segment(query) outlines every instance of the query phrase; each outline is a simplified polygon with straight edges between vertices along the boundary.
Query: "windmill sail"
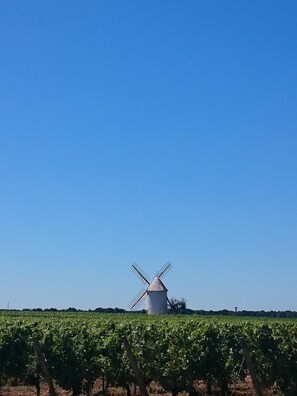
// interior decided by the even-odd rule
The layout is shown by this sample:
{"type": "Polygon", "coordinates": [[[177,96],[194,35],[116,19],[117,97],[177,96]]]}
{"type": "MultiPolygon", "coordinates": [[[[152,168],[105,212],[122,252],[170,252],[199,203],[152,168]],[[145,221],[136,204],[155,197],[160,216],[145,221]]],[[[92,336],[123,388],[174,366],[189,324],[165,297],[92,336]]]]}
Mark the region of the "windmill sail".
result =
{"type": "Polygon", "coordinates": [[[172,304],[171,303],[170,299],[167,297],[167,301],[168,305],[174,314],[176,313],[174,308],[172,304]]]}
{"type": "Polygon", "coordinates": [[[136,309],[140,305],[144,298],[146,294],[147,289],[141,289],[138,294],[134,297],[128,306],[130,310],[136,309]]]}
{"type": "Polygon", "coordinates": [[[157,276],[160,278],[162,278],[172,267],[171,263],[169,262],[168,262],[157,272],[157,276]]]}
{"type": "Polygon", "coordinates": [[[137,276],[140,279],[143,284],[148,284],[149,286],[150,282],[148,281],[148,277],[144,272],[138,265],[134,263],[131,267],[131,269],[137,276]]]}

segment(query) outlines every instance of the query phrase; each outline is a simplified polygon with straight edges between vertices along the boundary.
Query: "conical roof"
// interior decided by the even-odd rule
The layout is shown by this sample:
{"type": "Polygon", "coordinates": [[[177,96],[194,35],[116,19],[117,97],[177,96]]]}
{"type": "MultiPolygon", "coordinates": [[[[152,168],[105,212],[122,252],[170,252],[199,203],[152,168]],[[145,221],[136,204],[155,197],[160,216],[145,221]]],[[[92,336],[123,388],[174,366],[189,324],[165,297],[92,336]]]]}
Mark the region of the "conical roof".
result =
{"type": "Polygon", "coordinates": [[[168,290],[158,276],[156,276],[150,284],[147,290],[149,292],[154,291],[158,291],[158,292],[162,291],[163,292],[167,292],[168,290]]]}

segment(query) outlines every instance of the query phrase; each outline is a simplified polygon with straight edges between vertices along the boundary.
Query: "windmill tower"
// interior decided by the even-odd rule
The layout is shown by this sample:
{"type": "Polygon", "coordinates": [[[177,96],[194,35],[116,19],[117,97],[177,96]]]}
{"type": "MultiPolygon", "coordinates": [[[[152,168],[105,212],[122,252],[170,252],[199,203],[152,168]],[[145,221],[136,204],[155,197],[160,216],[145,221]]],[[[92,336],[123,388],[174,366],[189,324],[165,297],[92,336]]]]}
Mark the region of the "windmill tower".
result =
{"type": "Polygon", "coordinates": [[[150,283],[148,277],[136,264],[133,264],[131,268],[132,270],[146,287],[139,292],[134,298],[129,305],[129,308],[132,310],[138,307],[145,298],[146,302],[147,310],[148,314],[162,314],[167,313],[167,306],[169,302],[167,295],[167,289],[161,279],[171,269],[172,265],[168,262],[158,271],[156,275],[150,283]]]}

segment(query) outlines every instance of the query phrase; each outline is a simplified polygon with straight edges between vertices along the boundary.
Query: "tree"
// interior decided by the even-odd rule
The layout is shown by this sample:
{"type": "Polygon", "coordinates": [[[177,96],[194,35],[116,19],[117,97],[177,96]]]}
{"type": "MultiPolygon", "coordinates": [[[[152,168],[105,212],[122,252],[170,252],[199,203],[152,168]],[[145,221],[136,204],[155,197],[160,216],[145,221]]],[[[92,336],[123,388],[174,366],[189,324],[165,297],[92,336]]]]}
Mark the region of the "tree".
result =
{"type": "Polygon", "coordinates": [[[175,313],[185,313],[187,309],[186,308],[186,302],[185,298],[181,297],[183,298],[178,299],[174,297],[173,297],[169,300],[170,306],[175,313]]]}

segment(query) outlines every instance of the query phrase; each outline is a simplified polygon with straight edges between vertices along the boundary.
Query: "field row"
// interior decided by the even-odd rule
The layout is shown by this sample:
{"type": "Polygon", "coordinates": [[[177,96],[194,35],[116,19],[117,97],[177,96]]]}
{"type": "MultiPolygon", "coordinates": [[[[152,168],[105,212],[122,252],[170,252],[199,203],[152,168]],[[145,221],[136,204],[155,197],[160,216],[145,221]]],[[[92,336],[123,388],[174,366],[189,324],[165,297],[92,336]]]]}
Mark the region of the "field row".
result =
{"type": "Polygon", "coordinates": [[[135,381],[121,338],[126,335],[130,342],[138,363],[147,382],[158,381],[165,390],[176,394],[181,391],[195,393],[194,382],[201,379],[207,384],[209,390],[214,386],[219,386],[223,392],[227,392],[229,386],[247,374],[239,341],[239,336],[244,336],[249,346],[259,379],[266,389],[276,383],[280,391],[287,395],[297,395],[297,326],[294,321],[267,321],[225,320],[177,317],[162,317],[146,319],[141,316],[94,315],[60,316],[16,316],[1,315],[0,320],[0,385],[32,383],[38,387],[41,372],[32,341],[35,336],[39,339],[48,362],[50,373],[58,385],[64,389],[72,391],[74,396],[82,393],[89,394],[96,380],[100,377],[104,391],[109,386],[122,386],[126,388],[135,381]]]}

